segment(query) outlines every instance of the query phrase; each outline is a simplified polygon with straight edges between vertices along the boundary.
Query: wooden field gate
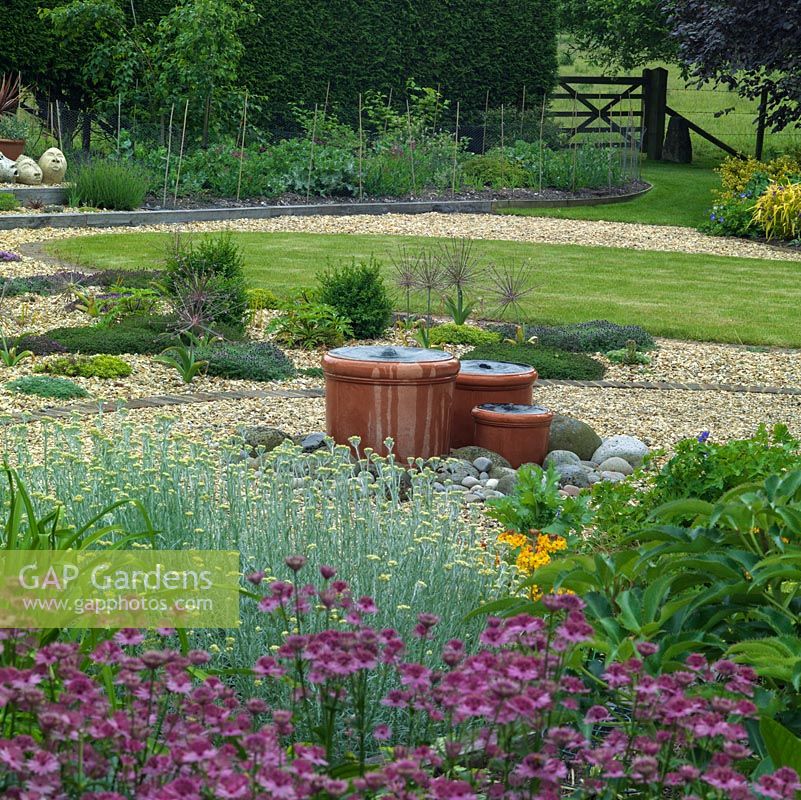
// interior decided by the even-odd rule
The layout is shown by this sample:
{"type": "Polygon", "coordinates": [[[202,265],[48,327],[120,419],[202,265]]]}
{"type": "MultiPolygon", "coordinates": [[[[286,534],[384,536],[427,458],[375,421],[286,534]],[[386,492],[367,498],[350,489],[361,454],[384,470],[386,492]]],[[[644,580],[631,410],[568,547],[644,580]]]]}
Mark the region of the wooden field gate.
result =
{"type": "Polygon", "coordinates": [[[580,134],[619,135],[622,141],[608,142],[613,146],[639,147],[651,160],[660,160],[662,156],[667,117],[683,118],[690,130],[731,155],[738,156],[742,154],[667,105],[668,72],[665,68],[644,69],[641,76],[610,77],[602,76],[564,76],[559,79],[557,89],[551,96],[551,100],[570,100],[574,109],[550,111],[550,115],[561,120],[570,119],[572,124],[559,126],[559,131],[571,137],[580,134]],[[595,86],[610,87],[604,91],[597,90],[595,86]],[[623,110],[622,103],[627,103],[630,108],[623,110]],[[640,101],[631,107],[631,100],[640,101]]]}

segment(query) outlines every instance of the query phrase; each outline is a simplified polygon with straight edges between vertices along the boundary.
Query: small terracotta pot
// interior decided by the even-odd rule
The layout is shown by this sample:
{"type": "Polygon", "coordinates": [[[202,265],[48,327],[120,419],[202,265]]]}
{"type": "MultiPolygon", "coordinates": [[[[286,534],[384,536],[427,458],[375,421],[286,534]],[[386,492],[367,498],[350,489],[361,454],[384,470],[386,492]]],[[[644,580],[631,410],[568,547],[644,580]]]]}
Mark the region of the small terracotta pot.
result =
{"type": "Polygon", "coordinates": [[[547,409],[532,405],[503,403],[505,404],[482,404],[473,409],[472,414],[475,423],[474,440],[475,445],[498,453],[506,458],[514,469],[525,463],[536,463],[542,465],[548,450],[548,443],[551,423],[554,415],[547,409]]]}
{"type": "Polygon", "coordinates": [[[6,139],[0,138],[0,152],[7,158],[15,162],[23,153],[26,139],[6,139]]]}
{"type": "Polygon", "coordinates": [[[456,377],[451,428],[451,448],[457,448],[473,444],[474,424],[472,413],[473,408],[481,404],[496,403],[530,404],[532,400],[533,383],[537,380],[537,371],[529,366],[504,362],[475,360],[462,360],[459,374],[456,377]]]}
{"type": "Polygon", "coordinates": [[[338,348],[324,355],[322,363],[326,381],[326,413],[327,431],[337,442],[345,444],[352,435],[361,437],[359,450],[369,447],[381,455],[388,453],[384,440],[390,436],[394,442],[392,451],[398,459],[405,461],[409,457],[427,458],[447,453],[450,439],[450,425],[454,383],[459,367],[458,360],[444,351],[399,347],[361,346],[338,348]]]}

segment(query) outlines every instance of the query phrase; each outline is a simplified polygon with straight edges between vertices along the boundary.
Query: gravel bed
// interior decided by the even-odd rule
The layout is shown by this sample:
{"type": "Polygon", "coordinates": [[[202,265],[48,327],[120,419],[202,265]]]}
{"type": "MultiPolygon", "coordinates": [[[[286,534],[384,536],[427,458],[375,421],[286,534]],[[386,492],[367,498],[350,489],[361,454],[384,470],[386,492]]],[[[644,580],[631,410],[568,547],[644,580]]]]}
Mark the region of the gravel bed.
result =
{"type": "Polygon", "coordinates": [[[648,365],[629,366],[621,364],[613,364],[601,356],[608,366],[605,379],[625,381],[659,381],[677,383],[713,383],[758,386],[801,387],[801,350],[794,350],[774,348],[755,348],[746,346],[709,343],[688,342],[659,338],[657,342],[658,349],[648,352],[652,362],[648,365]]]}
{"type": "Polygon", "coordinates": [[[556,412],[573,416],[591,425],[602,437],[625,433],[636,436],[653,448],[671,449],[679,439],[697,436],[701,431],[708,430],[714,439],[720,441],[752,436],[761,422],[770,425],[784,422],[795,436],[801,437],[801,396],[778,396],[696,391],[597,389],[565,386],[535,387],[534,401],[556,412]]]}
{"type": "MultiPolygon", "coordinates": [[[[761,422],[768,424],[785,423],[796,436],[801,437],[801,397],[770,397],[710,392],[598,389],[555,386],[535,389],[535,401],[556,412],[572,415],[592,425],[602,437],[627,432],[640,438],[653,448],[671,449],[679,439],[696,436],[707,429],[714,439],[720,441],[751,436],[761,422]]],[[[125,421],[147,428],[161,420],[174,420],[174,433],[201,440],[225,441],[244,426],[261,424],[278,427],[292,435],[325,429],[325,401],[321,398],[266,398],[226,400],[168,408],[127,410],[113,415],[105,415],[106,424],[120,424],[125,421]]],[[[93,417],[86,417],[85,424],[91,424],[93,417]]]]}
{"type": "MultiPolygon", "coordinates": [[[[611,247],[628,249],[691,253],[779,260],[801,260],[801,251],[733,238],[707,236],[691,228],[681,227],[504,215],[449,214],[431,213],[412,215],[387,214],[376,216],[359,215],[300,217],[287,216],[268,219],[189,223],[183,225],[139,226],[136,231],[199,232],[225,230],[260,232],[295,232],[462,237],[479,239],[611,247]]],[[[131,227],[95,229],[21,229],[0,232],[0,249],[13,249],[27,243],[86,235],[131,232],[131,227]]]]}

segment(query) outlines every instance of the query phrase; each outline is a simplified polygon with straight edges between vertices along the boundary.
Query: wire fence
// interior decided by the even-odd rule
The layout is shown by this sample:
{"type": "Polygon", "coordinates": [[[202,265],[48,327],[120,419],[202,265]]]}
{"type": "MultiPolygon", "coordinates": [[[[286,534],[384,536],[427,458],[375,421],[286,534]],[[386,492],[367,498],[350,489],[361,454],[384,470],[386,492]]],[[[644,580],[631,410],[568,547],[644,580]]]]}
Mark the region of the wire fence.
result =
{"type": "MultiPolygon", "coordinates": [[[[310,137],[308,126],[286,120],[277,125],[259,124],[259,115],[247,120],[246,97],[240,107],[209,114],[209,108],[194,108],[187,102],[179,102],[147,118],[119,102],[111,113],[94,114],[77,111],[56,102],[41,103],[34,111],[43,131],[32,146],[35,151],[57,143],[62,150],[74,152],[126,153],[137,146],[181,152],[202,146],[263,145],[298,137],[310,137]]],[[[520,103],[493,107],[489,95],[484,112],[460,121],[453,113],[460,103],[451,103],[450,114],[436,122],[431,129],[454,137],[471,153],[482,153],[520,141],[544,141],[553,148],[589,145],[629,149],[642,141],[642,100],[623,97],[615,103],[614,110],[590,120],[592,125],[576,134],[571,133],[593,114],[578,100],[551,100],[544,106],[542,98],[526,98],[524,87],[520,103]]],[[[746,155],[755,148],[757,108],[742,108],[747,101],[711,88],[670,89],[667,104],[746,155]]],[[[801,148],[801,128],[766,133],[767,154],[801,148]]],[[[350,119],[351,129],[358,129],[359,140],[367,147],[381,137],[383,132],[350,119]]],[[[333,131],[320,124],[314,138],[324,144],[333,131]]],[[[714,152],[714,147],[693,134],[696,150],[714,152]]],[[[332,119],[325,103],[320,103],[314,117],[332,119]]],[[[584,88],[589,91],[599,88],[587,83],[584,88]]]]}

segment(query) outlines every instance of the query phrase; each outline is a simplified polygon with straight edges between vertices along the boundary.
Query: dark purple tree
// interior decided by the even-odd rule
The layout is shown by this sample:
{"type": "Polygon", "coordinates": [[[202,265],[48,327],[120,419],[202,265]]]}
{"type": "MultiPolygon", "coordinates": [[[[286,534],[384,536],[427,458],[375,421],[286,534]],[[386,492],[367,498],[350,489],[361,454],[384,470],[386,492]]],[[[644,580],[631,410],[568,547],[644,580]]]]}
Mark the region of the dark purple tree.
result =
{"type": "Polygon", "coordinates": [[[689,78],[699,84],[723,85],[750,99],[761,99],[764,88],[767,92],[766,121],[769,128],[778,131],[801,120],[801,0],[666,0],[664,7],[668,15],[668,25],[678,43],[679,59],[688,71],[689,78]]]}

